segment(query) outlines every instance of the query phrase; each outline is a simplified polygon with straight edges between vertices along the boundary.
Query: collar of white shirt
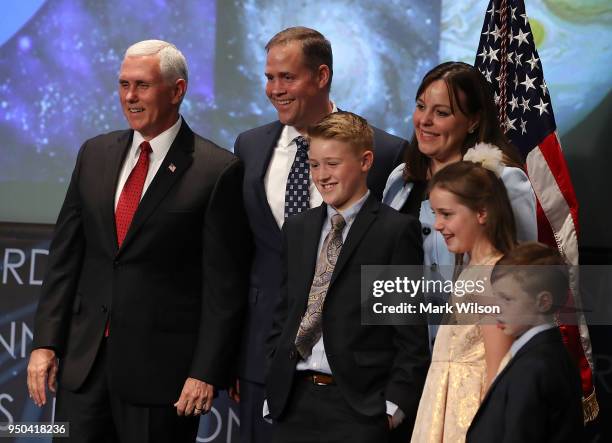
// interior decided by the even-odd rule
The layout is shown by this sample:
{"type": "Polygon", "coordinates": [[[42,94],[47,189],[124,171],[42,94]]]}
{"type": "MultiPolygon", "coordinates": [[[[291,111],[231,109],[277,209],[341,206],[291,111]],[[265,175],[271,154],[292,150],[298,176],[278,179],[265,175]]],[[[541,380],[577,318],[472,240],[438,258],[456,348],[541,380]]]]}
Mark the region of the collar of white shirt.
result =
{"type": "Polygon", "coordinates": [[[539,325],[535,326],[529,329],[525,332],[517,339],[513,342],[510,348],[510,353],[513,358],[521,348],[532,338],[539,333],[547,330],[556,327],[556,325],[552,323],[546,323],[539,325]]]}
{"type": "MultiPolygon", "coordinates": [[[[336,209],[330,205],[327,206],[327,218],[326,222],[329,222],[329,227],[331,231],[331,220],[332,216],[338,213],[344,218],[345,222],[345,226],[350,227],[358,214],[365,203],[370,194],[369,188],[364,195],[356,202],[348,208],[341,211],[336,209]]],[[[346,234],[342,237],[346,238],[346,234]]],[[[342,232],[349,232],[347,230],[342,232]]]]}
{"type": "MultiPolygon", "coordinates": [[[[296,129],[292,126],[285,125],[282,131],[278,141],[278,147],[286,148],[290,146],[295,138],[301,135],[296,129]]],[[[333,101],[331,101],[332,107],[332,113],[338,112],[338,109],[333,101]]]]}
{"type": "MultiPolygon", "coordinates": [[[[182,122],[182,116],[179,116],[175,124],[149,141],[152,151],[150,155],[150,162],[154,162],[159,159],[164,159],[180,129],[182,122]]],[[[139,149],[141,143],[145,140],[141,133],[135,130],[131,150],[131,155],[138,157],[140,152],[139,149]]]]}

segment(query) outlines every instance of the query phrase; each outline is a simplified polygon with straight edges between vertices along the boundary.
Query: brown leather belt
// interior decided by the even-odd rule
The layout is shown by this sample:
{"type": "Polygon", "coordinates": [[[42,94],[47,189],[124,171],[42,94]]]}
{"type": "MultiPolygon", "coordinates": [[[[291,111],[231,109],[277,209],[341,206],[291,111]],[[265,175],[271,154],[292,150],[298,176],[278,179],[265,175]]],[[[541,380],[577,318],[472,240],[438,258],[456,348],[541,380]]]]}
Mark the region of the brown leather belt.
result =
{"type": "Polygon", "coordinates": [[[304,379],[316,385],[334,385],[335,381],[331,375],[320,373],[312,371],[306,371],[302,374],[304,379]]]}

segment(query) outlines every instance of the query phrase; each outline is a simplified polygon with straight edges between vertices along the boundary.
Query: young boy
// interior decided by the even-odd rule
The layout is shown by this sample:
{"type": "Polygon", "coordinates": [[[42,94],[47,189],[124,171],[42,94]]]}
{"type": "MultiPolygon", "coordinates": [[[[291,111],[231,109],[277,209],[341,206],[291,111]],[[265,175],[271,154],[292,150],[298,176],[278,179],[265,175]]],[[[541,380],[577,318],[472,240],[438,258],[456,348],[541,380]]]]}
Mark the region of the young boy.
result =
{"type": "Polygon", "coordinates": [[[310,143],[309,160],[312,178],[324,201],[321,206],[288,218],[283,227],[284,269],[282,293],[269,340],[268,368],[266,380],[267,406],[274,421],[273,442],[314,442],[324,440],[330,442],[388,442],[390,428],[397,426],[403,419],[410,433],[429,362],[427,326],[383,326],[361,325],[361,265],[421,265],[423,258],[419,222],[380,203],[368,190],[366,180],[374,159],[372,130],[363,118],[349,112],[336,112],[308,129],[310,143]]]}
{"type": "Polygon", "coordinates": [[[497,324],[506,334],[515,338],[509,352],[511,357],[505,368],[497,375],[472,422],[467,435],[467,442],[475,443],[502,442],[540,443],[545,442],[581,442],[583,424],[581,383],[578,371],[563,344],[561,335],[554,322],[554,315],[565,302],[568,292],[568,278],[567,269],[563,260],[556,251],[542,244],[533,242],[522,244],[509,252],[497,263],[492,273],[491,282],[501,310],[497,324]]]}

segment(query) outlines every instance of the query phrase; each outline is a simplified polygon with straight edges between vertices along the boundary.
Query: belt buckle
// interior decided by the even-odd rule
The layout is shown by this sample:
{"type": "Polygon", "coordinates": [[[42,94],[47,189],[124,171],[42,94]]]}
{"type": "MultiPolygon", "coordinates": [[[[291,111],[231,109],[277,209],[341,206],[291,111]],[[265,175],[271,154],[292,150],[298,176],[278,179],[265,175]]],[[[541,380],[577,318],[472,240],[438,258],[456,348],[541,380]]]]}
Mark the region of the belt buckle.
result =
{"type": "Polygon", "coordinates": [[[315,385],[320,386],[327,386],[331,384],[329,381],[323,381],[327,378],[325,375],[319,374],[312,374],[312,380],[315,385]]]}

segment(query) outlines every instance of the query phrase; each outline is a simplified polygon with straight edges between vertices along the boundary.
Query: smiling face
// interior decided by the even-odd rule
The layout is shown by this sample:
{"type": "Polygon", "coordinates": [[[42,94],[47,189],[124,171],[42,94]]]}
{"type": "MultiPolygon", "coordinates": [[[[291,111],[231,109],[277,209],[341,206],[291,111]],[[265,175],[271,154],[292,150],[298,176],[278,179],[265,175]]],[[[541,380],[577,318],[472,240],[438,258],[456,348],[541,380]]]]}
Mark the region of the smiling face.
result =
{"type": "MultiPolygon", "coordinates": [[[[446,163],[460,160],[462,156],[461,149],[469,130],[475,129],[478,120],[476,116],[469,117],[462,113],[458,106],[452,107],[448,88],[444,80],[437,80],[428,85],[421,95],[417,98],[415,110],[413,114],[413,122],[419,151],[437,162],[446,163]]],[[[464,100],[464,95],[460,92],[460,100],[464,100]]]]}
{"type": "Polygon", "coordinates": [[[444,238],[449,251],[456,254],[470,253],[481,243],[488,242],[485,231],[486,215],[486,211],[482,210],[477,212],[460,203],[456,196],[447,190],[439,187],[434,187],[431,191],[429,197],[430,203],[435,216],[434,228],[440,232],[444,238]]]}
{"type": "Polygon", "coordinates": [[[295,127],[298,131],[303,132],[306,127],[317,122],[331,111],[327,86],[330,79],[330,71],[326,65],[321,65],[315,72],[304,63],[301,43],[297,41],[292,41],[285,44],[274,45],[268,51],[265,70],[267,80],[266,87],[266,95],[277,111],[279,120],[284,124],[295,127]]]}
{"type": "Polygon", "coordinates": [[[165,80],[162,75],[158,55],[148,56],[126,57],[122,64],[119,79],[119,97],[124,114],[131,128],[141,133],[146,140],[150,140],[172,126],[178,118],[178,112],[181,99],[185,92],[186,84],[185,79],[178,79],[173,84],[165,80]]]}
{"type": "Polygon", "coordinates": [[[367,173],[373,162],[373,152],[369,150],[361,151],[347,143],[339,140],[318,138],[312,138],[310,142],[309,161],[312,178],[325,203],[340,211],[347,209],[367,193],[367,173]]]}

